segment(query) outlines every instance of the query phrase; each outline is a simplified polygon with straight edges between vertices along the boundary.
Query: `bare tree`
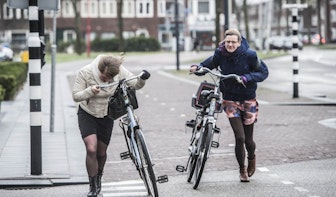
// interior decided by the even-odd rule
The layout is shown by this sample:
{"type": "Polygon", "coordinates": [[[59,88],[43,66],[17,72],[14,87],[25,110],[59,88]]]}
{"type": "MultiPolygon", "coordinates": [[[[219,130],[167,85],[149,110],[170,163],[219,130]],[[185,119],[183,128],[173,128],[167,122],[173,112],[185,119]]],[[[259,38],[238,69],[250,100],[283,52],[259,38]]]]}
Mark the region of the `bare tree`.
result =
{"type": "Polygon", "coordinates": [[[123,4],[123,0],[119,0],[118,2],[117,11],[118,22],[119,32],[119,50],[120,52],[124,52],[125,46],[124,46],[123,29],[123,21],[122,16],[123,4]]]}
{"type": "Polygon", "coordinates": [[[251,40],[250,39],[249,32],[249,26],[248,15],[248,11],[247,0],[244,0],[243,3],[244,20],[245,25],[246,37],[247,41],[251,40]]]}
{"type": "Polygon", "coordinates": [[[74,29],[76,34],[75,47],[75,52],[80,55],[82,54],[84,50],[83,51],[82,44],[82,36],[81,27],[80,16],[80,12],[78,8],[79,6],[79,0],[71,0],[72,5],[74,10],[75,16],[75,24],[74,29]]]}
{"type": "Polygon", "coordinates": [[[218,46],[221,38],[220,37],[220,25],[219,18],[221,11],[220,0],[216,0],[215,8],[216,10],[215,27],[216,27],[215,31],[216,41],[216,49],[218,46]]]}

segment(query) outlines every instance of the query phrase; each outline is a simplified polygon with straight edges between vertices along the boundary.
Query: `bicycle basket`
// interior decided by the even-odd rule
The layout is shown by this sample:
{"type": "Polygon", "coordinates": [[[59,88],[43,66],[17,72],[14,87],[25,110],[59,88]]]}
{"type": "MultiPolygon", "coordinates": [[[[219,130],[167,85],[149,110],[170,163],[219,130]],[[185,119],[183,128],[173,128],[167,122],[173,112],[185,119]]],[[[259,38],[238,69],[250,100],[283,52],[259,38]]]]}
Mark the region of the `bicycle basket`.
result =
{"type": "MultiPolygon", "coordinates": [[[[205,82],[201,82],[201,83],[199,86],[195,96],[192,99],[192,107],[197,109],[201,109],[202,108],[208,103],[207,98],[201,95],[201,92],[204,90],[214,90],[215,88],[215,84],[204,81],[205,82]]],[[[219,100],[216,105],[216,111],[214,112],[218,113],[222,112],[222,105],[219,100]]]]}
{"type": "MultiPolygon", "coordinates": [[[[108,115],[111,119],[115,120],[124,115],[128,112],[127,111],[125,103],[123,96],[123,92],[121,88],[119,87],[118,87],[113,95],[109,98],[108,105],[108,115]]],[[[138,104],[136,96],[135,90],[130,88],[127,88],[127,94],[130,101],[131,106],[132,104],[133,109],[137,109],[138,108],[138,104]]]]}

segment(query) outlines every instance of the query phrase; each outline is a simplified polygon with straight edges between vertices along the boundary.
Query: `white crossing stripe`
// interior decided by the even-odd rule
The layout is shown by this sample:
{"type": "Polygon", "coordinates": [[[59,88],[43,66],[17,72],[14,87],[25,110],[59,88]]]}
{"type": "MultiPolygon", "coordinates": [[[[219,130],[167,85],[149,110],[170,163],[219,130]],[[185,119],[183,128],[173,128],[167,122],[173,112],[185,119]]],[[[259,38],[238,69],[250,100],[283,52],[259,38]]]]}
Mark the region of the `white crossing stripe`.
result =
{"type": "Polygon", "coordinates": [[[117,197],[115,196],[124,197],[135,197],[140,196],[138,197],[144,196],[148,196],[146,187],[145,186],[142,180],[131,180],[129,181],[112,182],[106,183],[102,183],[102,189],[101,194],[105,197],[117,197]]]}

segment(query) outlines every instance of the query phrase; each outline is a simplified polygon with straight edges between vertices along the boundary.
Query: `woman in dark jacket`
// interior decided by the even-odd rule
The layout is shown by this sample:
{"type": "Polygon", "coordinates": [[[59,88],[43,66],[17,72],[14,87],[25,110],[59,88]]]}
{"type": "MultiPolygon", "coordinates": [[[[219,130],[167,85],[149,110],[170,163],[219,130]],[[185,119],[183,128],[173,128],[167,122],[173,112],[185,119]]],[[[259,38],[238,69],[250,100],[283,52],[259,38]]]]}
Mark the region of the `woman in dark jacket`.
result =
{"type": "Polygon", "coordinates": [[[257,82],[261,82],[268,77],[268,69],[265,63],[257,57],[256,52],[250,49],[246,40],[240,34],[238,30],[230,29],[225,32],[224,39],[220,44],[220,46],[215,50],[214,55],[201,62],[199,66],[193,64],[190,68],[190,72],[193,73],[201,67],[206,67],[210,69],[219,68],[221,73],[225,75],[230,74],[235,74],[240,75],[245,85],[245,87],[234,79],[229,79],[225,80],[225,84],[220,84],[220,89],[222,93],[224,109],[229,119],[230,124],[234,132],[236,144],[235,147],[235,153],[240,169],[240,178],[241,182],[249,182],[249,178],[254,174],[256,166],[256,160],[255,151],[256,145],[253,139],[253,133],[254,123],[256,122],[258,113],[258,103],[256,99],[257,82]],[[245,146],[247,151],[248,165],[247,170],[245,166],[245,146]]]}

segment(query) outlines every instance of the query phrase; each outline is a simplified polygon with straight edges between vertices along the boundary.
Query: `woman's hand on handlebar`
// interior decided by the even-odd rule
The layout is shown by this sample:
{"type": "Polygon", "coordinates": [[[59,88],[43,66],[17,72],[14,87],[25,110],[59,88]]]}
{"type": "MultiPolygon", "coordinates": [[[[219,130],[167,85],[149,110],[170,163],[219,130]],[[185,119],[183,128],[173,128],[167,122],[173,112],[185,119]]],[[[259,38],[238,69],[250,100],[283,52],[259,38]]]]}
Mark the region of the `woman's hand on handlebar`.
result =
{"type": "Polygon", "coordinates": [[[95,95],[99,93],[100,91],[100,87],[97,85],[93,85],[92,87],[91,85],[91,90],[95,95]]]}
{"type": "Polygon", "coordinates": [[[194,74],[198,69],[198,65],[191,65],[189,71],[190,74],[194,74]]]}
{"type": "Polygon", "coordinates": [[[190,74],[194,74],[198,76],[202,76],[206,74],[207,72],[200,68],[203,68],[197,65],[191,65],[190,70],[189,68],[189,72],[190,74]]]}

